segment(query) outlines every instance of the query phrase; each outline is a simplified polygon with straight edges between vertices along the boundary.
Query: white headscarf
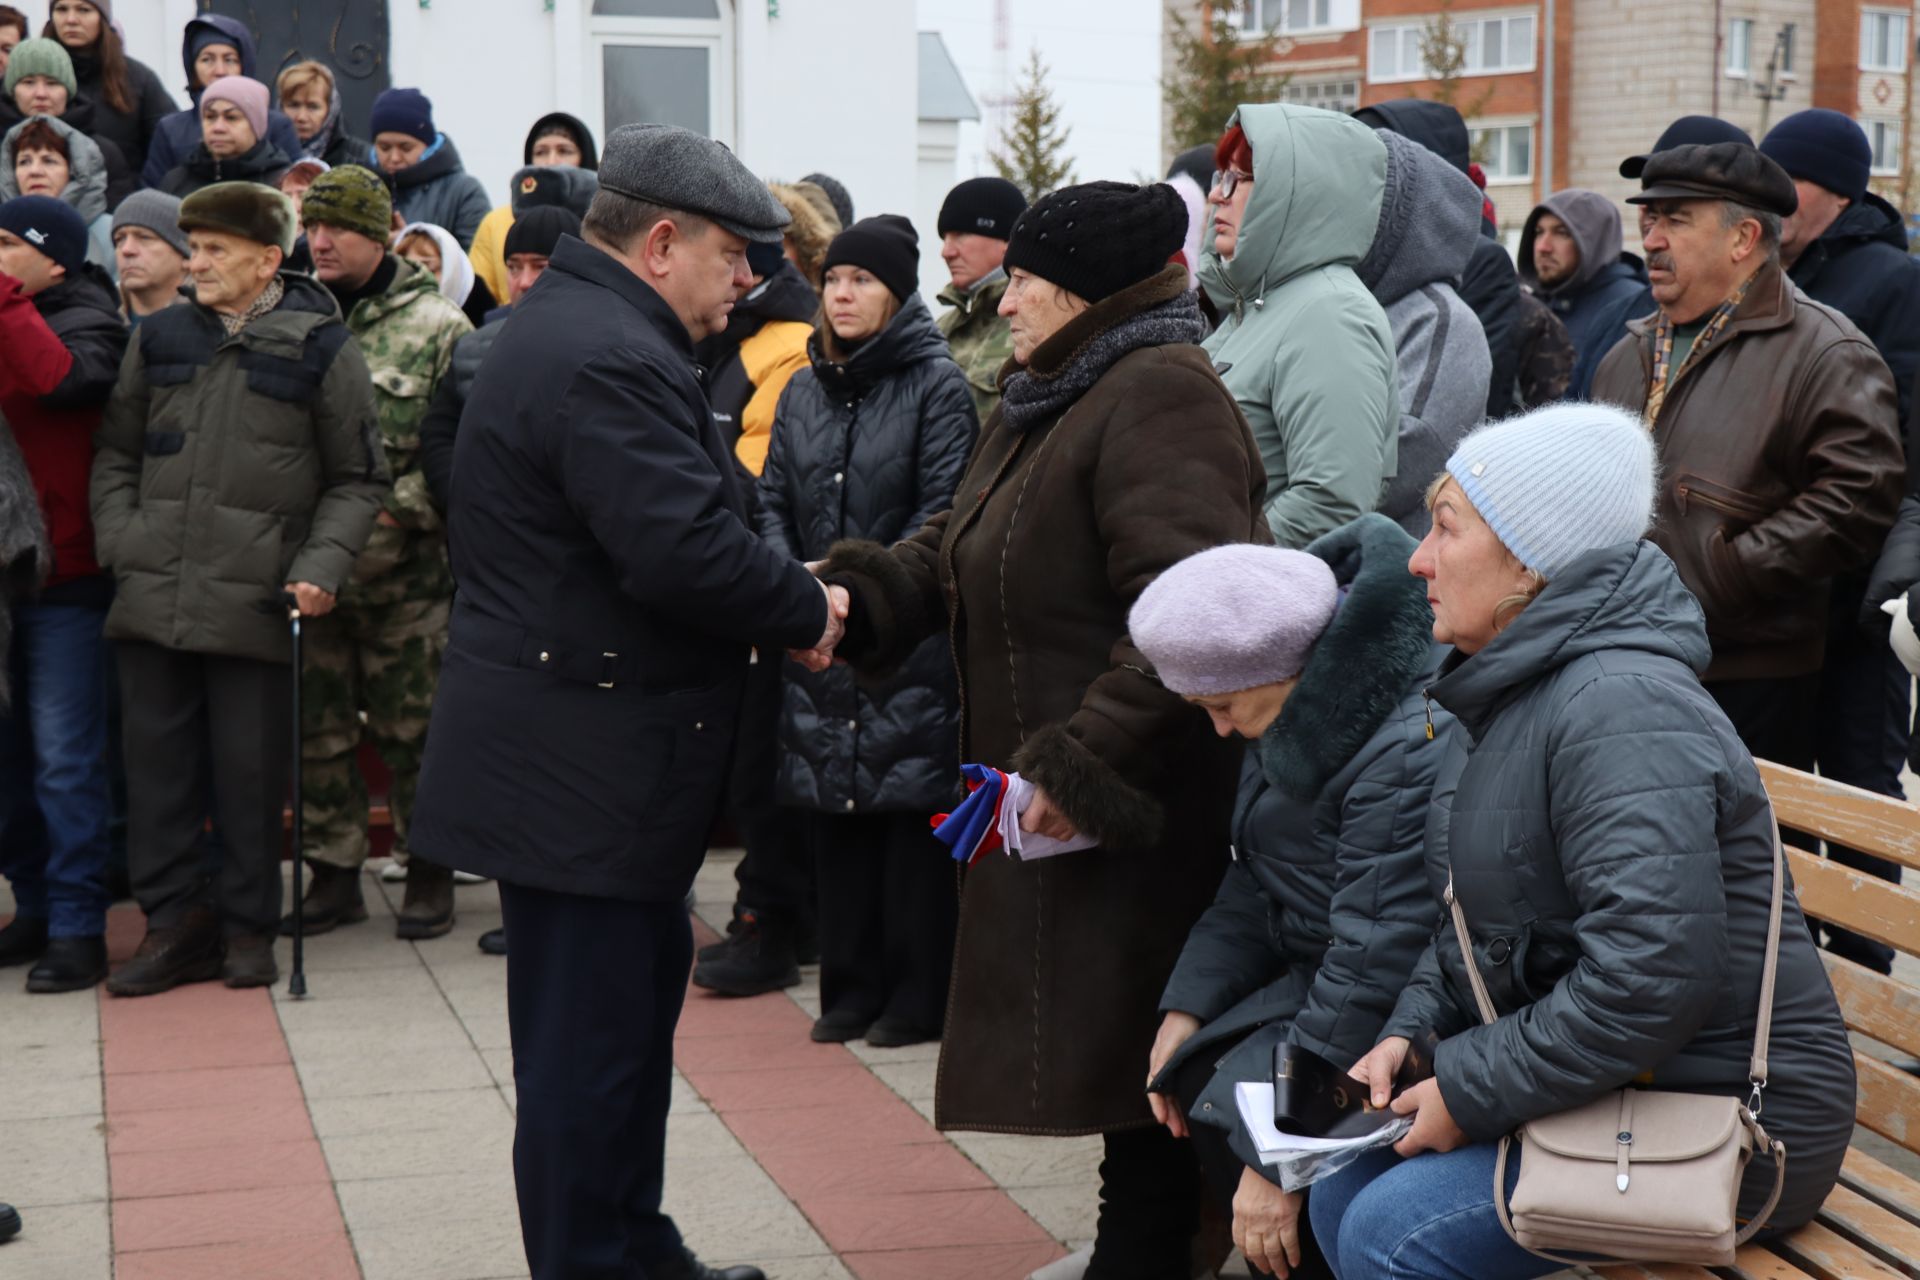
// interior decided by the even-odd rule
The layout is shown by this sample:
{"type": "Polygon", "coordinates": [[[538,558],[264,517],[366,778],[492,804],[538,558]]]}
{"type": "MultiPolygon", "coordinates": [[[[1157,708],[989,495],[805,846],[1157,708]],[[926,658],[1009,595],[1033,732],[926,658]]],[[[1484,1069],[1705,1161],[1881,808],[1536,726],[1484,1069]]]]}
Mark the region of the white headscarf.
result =
{"type": "Polygon", "coordinates": [[[464,307],[475,282],[475,272],[470,260],[453,235],[442,227],[424,222],[415,222],[407,225],[396,235],[392,243],[397,246],[415,232],[428,234],[438,246],[441,258],[439,277],[440,292],[458,306],[464,307]]]}

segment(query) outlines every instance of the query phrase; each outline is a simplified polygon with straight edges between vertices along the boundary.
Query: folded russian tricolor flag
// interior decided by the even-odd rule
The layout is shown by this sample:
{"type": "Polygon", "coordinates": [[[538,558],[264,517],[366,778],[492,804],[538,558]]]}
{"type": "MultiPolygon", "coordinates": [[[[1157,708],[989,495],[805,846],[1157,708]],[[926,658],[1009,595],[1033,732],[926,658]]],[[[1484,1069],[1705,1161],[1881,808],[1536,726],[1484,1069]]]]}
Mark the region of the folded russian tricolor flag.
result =
{"type": "Polygon", "coordinates": [[[1064,842],[1021,830],[1019,818],[1030,804],[1037,789],[1015,773],[1008,773],[976,763],[961,766],[970,794],[951,813],[935,815],[932,822],[934,836],[949,847],[955,861],[970,864],[987,852],[1003,849],[1011,856],[1031,860],[1094,847],[1097,841],[1083,835],[1064,842]]]}

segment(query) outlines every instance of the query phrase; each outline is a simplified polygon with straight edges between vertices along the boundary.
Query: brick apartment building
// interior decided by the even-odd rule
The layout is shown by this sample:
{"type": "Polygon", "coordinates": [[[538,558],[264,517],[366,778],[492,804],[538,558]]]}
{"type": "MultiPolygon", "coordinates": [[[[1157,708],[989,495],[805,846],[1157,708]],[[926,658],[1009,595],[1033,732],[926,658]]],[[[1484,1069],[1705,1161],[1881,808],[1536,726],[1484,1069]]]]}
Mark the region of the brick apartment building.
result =
{"type": "MultiPolygon", "coordinates": [[[[1624,197],[1634,186],[1616,174],[1620,158],[1646,150],[1670,120],[1688,113],[1720,115],[1759,137],[1768,123],[1807,106],[1831,107],[1858,119],[1875,145],[1875,185],[1900,208],[1914,209],[1920,200],[1911,99],[1915,4],[1846,0],[1450,0],[1239,0],[1229,10],[1244,27],[1266,26],[1278,33],[1276,68],[1289,73],[1285,100],[1345,110],[1404,96],[1433,97],[1438,86],[1422,59],[1422,35],[1445,12],[1464,39],[1465,66],[1453,87],[1455,102],[1468,117],[1501,224],[1513,233],[1545,192],[1577,185],[1624,197]]],[[[1168,21],[1198,22],[1204,0],[1172,0],[1168,21]]]]}

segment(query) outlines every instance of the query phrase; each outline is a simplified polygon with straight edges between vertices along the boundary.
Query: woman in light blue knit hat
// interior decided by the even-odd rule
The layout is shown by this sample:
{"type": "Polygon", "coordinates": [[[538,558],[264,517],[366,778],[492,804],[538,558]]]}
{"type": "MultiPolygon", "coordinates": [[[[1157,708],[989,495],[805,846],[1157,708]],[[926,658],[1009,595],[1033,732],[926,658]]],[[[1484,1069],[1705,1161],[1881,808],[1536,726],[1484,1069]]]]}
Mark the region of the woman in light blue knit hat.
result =
{"type": "MultiPolygon", "coordinates": [[[[1424,839],[1429,884],[1438,903],[1452,886],[1494,1016],[1480,1015],[1457,935],[1444,920],[1371,1051],[1351,1072],[1385,1105],[1412,1039],[1438,1036],[1433,1076],[1391,1097],[1392,1109],[1414,1119],[1408,1136],[1317,1185],[1309,1206],[1314,1231],[1340,1278],[1522,1280],[1562,1269],[1517,1244],[1500,1225],[1495,1176],[1501,1137],[1530,1122],[1595,1101],[1627,1084],[1746,1098],[1776,871],[1776,832],[1755,764],[1697,675],[1711,656],[1702,613],[1664,553],[1641,537],[1653,521],[1655,454],[1643,423],[1608,407],[1567,403],[1484,428],[1464,439],[1429,497],[1435,525],[1409,562],[1435,610],[1435,638],[1454,647],[1426,694],[1461,725],[1440,765],[1424,839]]],[[[1777,1234],[1807,1223],[1835,1182],[1854,1123],[1852,1056],[1833,993],[1790,886],[1785,888],[1763,1122],[1789,1153],[1777,1207],[1766,1213],[1779,1170],[1764,1150],[1745,1168],[1738,1214],[1777,1234]]]]}

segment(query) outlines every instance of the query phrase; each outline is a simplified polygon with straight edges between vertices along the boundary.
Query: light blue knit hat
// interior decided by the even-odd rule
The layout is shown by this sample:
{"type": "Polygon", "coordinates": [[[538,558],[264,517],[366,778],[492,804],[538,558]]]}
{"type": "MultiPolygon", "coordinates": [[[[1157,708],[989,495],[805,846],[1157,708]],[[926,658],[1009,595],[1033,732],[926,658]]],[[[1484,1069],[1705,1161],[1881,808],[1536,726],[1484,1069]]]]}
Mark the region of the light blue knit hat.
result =
{"type": "Polygon", "coordinates": [[[1641,538],[1651,525],[1654,511],[1657,462],[1650,431],[1640,419],[1607,405],[1575,402],[1552,405],[1478,429],[1461,441],[1445,468],[1506,547],[1526,566],[1552,582],[1575,558],[1590,551],[1641,538]]]}

